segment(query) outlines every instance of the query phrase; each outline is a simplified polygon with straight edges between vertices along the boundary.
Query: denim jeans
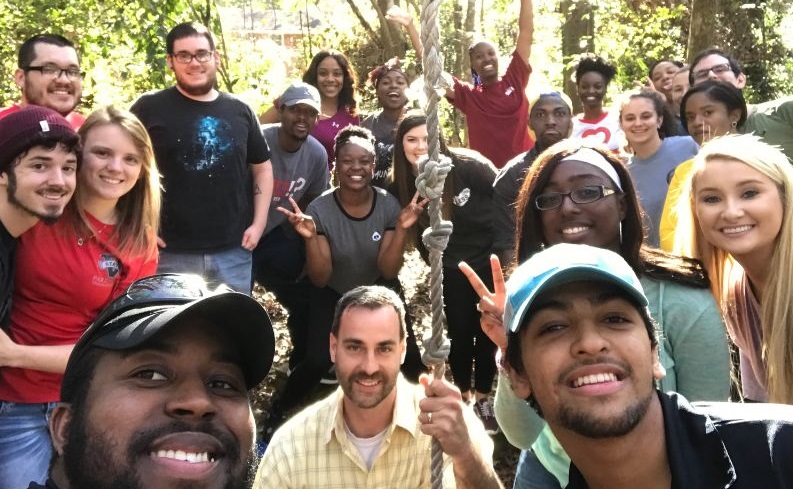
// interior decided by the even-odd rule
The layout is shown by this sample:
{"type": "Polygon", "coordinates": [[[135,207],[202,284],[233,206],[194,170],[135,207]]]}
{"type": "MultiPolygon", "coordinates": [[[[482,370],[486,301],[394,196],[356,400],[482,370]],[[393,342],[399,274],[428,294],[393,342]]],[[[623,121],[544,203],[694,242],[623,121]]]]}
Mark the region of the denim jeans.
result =
{"type": "Polygon", "coordinates": [[[251,294],[252,272],[252,253],[239,246],[207,253],[196,252],[196,253],[169,251],[168,248],[160,249],[158,273],[191,273],[201,275],[213,287],[222,283],[227,285],[234,290],[249,295],[251,294]]]}
{"type": "Polygon", "coordinates": [[[542,465],[532,450],[523,450],[520,456],[516,471],[513,489],[561,489],[559,481],[542,465]]]}
{"type": "Polygon", "coordinates": [[[33,481],[41,484],[45,483],[52,452],[52,448],[48,425],[50,414],[57,403],[43,403],[29,404],[0,401],[0,489],[24,489],[33,481]]]}

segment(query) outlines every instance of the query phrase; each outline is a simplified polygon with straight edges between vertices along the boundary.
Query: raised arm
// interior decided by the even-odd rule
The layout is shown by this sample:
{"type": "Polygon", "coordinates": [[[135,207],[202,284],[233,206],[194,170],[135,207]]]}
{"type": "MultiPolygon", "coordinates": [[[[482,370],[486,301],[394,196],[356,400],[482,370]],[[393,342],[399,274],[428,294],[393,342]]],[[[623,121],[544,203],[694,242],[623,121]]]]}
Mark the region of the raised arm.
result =
{"type": "Polygon", "coordinates": [[[415,26],[413,16],[406,10],[397,5],[392,5],[385,14],[386,19],[403,27],[407,32],[416,55],[420,59],[423,54],[423,46],[421,42],[419,32],[415,26]]]}
{"type": "Polygon", "coordinates": [[[534,26],[533,17],[533,0],[521,0],[520,12],[518,22],[518,33],[516,43],[516,51],[522,60],[528,65],[531,52],[531,48],[533,37],[534,26]]]}

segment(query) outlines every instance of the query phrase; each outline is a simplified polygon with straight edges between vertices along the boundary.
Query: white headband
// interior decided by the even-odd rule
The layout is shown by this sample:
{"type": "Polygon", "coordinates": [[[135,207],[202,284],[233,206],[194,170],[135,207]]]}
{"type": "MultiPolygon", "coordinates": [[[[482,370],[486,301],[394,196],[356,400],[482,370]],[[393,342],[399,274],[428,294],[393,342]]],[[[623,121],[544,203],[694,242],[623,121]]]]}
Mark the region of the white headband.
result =
{"type": "Polygon", "coordinates": [[[582,147],[579,150],[572,154],[563,158],[560,162],[569,161],[578,161],[589,164],[603,171],[612,181],[620,191],[622,190],[621,181],[615,169],[602,154],[588,147],[582,147]]]}

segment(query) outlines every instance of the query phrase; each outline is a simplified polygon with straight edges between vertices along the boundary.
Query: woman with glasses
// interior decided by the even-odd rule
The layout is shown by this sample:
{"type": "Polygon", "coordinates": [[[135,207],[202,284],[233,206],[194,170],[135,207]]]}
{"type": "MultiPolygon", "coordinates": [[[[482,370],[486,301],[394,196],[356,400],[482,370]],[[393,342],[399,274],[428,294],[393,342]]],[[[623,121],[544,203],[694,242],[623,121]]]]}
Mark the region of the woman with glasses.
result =
{"type": "MultiPolygon", "coordinates": [[[[645,245],[640,207],[633,182],[624,165],[604,147],[581,146],[580,142],[567,140],[556,144],[541,154],[530,168],[516,204],[516,262],[521,263],[545,247],[560,243],[579,243],[606,248],[620,254],[639,276],[660,334],[659,356],[666,373],[659,386],[663,391],[674,390],[693,400],[727,400],[729,395],[729,359],[726,335],[718,307],[708,292],[708,280],[699,262],[670,255],[645,245]]],[[[500,425],[511,444],[523,449],[515,484],[517,488],[554,488],[567,487],[569,459],[540,416],[522,399],[517,398],[510,388],[508,375],[505,371],[499,377],[496,399],[496,414],[500,425]]],[[[491,293],[466,265],[462,267],[482,298],[480,304],[482,326],[502,349],[506,347],[506,336],[501,321],[505,304],[504,281],[497,258],[490,259],[495,287],[491,293]]]]}
{"type": "Polygon", "coordinates": [[[47,422],[49,411],[58,400],[63,371],[74,344],[103,308],[137,279],[153,274],[157,266],[157,234],[160,204],[159,177],[149,136],[141,123],[131,113],[108,106],[92,113],[80,129],[82,156],[78,171],[77,189],[63,216],[51,226],[41,223],[20,237],[17,253],[17,270],[9,334],[0,331],[0,447],[0,489],[26,487],[32,480],[44,484],[51,453],[47,422]]]}
{"type": "MultiPolygon", "coordinates": [[[[453,168],[446,178],[442,196],[444,218],[452,221],[453,231],[443,255],[443,289],[446,315],[451,346],[449,362],[455,385],[459,388],[465,401],[473,400],[475,410],[489,433],[496,434],[498,429],[489,396],[496,373],[494,358],[496,347],[479,326],[478,315],[475,307],[478,297],[456,265],[465,259],[479,273],[489,272],[488,256],[491,252],[493,236],[492,225],[493,216],[492,187],[496,174],[495,168],[484,156],[469,150],[449,149],[441,142],[441,153],[452,160],[453,168]]],[[[416,192],[415,180],[418,173],[418,160],[428,152],[427,140],[428,136],[426,115],[419,112],[409,112],[397,127],[391,183],[389,189],[399,200],[403,206],[408,204],[416,192]]],[[[416,225],[407,230],[407,247],[413,249],[418,249],[424,259],[428,260],[428,253],[421,240],[421,235],[429,225],[429,215],[423,212],[416,225]]]]}
{"type": "MultiPolygon", "coordinates": [[[[341,129],[350,125],[359,125],[360,120],[357,114],[356,75],[347,57],[343,54],[334,50],[322,50],[315,55],[303,76],[302,81],[316,87],[320,94],[321,108],[318,121],[311,133],[325,148],[328,155],[328,167],[332,170],[334,159],[334,141],[337,134],[341,129]]],[[[271,123],[278,122],[278,100],[275,104],[260,117],[260,123],[271,123]]]]}
{"type": "MultiPolygon", "coordinates": [[[[681,120],[684,128],[691,136],[700,147],[715,137],[736,133],[747,117],[747,106],[741,90],[728,83],[709,80],[690,88],[681,100],[681,120]]],[[[677,222],[676,207],[683,189],[693,170],[693,158],[678,165],[670,182],[665,200],[660,223],[660,247],[668,251],[672,251],[677,222]]]]}
{"type": "Polygon", "coordinates": [[[678,204],[679,216],[675,248],[685,255],[701,259],[711,279],[711,292],[722,305],[730,335],[739,350],[742,394],[751,401],[793,404],[793,321],[790,280],[793,263],[793,168],[784,153],[753,135],[726,135],[707,142],[694,161],[693,170],[685,185],[678,204]]]}
{"type": "Polygon", "coordinates": [[[662,94],[654,90],[644,89],[627,96],[620,105],[620,125],[632,152],[628,161],[628,168],[635,183],[642,207],[646,213],[648,234],[647,240],[650,245],[658,247],[659,243],[659,224],[669,181],[677,165],[693,157],[698,152],[698,146],[690,136],[677,136],[677,121],[668,108],[662,94]]]}

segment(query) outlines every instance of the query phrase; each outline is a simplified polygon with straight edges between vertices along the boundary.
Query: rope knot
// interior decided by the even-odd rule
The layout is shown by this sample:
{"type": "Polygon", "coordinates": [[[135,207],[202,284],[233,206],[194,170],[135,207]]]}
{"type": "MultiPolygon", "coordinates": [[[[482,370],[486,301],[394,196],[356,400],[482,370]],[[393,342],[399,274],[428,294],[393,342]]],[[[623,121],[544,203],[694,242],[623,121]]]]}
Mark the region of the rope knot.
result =
{"type": "Polygon", "coordinates": [[[443,192],[444,184],[446,177],[451,170],[453,166],[451,159],[444,155],[439,155],[439,161],[430,160],[428,156],[424,155],[418,162],[419,173],[416,179],[416,187],[422,197],[433,200],[441,197],[443,192]]]}
{"type": "Polygon", "coordinates": [[[436,250],[439,252],[443,252],[447,247],[450,236],[453,231],[453,225],[451,221],[445,220],[441,220],[436,227],[432,228],[429,227],[425,229],[422,235],[422,242],[428,250],[436,250]]]}
{"type": "Polygon", "coordinates": [[[422,363],[427,366],[444,365],[450,353],[450,340],[443,335],[443,330],[441,329],[439,334],[432,330],[428,331],[424,336],[423,340],[425,347],[422,356],[422,363]]]}

